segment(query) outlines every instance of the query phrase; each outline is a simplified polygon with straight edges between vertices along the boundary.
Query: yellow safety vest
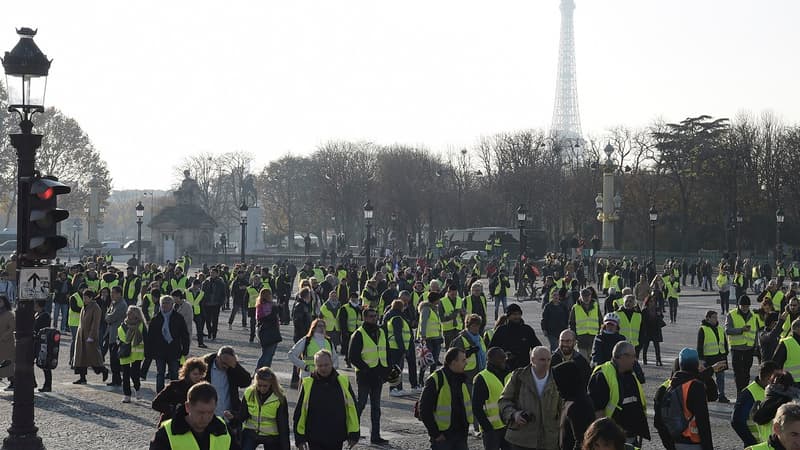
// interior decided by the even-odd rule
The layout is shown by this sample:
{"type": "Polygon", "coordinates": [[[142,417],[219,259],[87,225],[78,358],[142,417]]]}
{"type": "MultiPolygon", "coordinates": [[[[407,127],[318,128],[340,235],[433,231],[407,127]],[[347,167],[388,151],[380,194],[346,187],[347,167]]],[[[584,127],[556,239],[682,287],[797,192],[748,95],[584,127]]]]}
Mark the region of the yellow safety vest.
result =
{"type": "MultiPolygon", "coordinates": [[[[452,397],[449,385],[444,374],[439,368],[432,376],[436,388],[438,393],[434,413],[435,422],[439,431],[445,431],[449,429],[452,421],[452,397]]],[[[461,383],[462,389],[462,393],[467,420],[469,424],[473,423],[472,405],[469,391],[465,383],[461,383]]]]}
{"type": "Polygon", "coordinates": [[[411,344],[411,329],[404,317],[399,315],[391,318],[389,321],[387,328],[387,332],[391,332],[392,329],[396,329],[398,325],[397,322],[400,321],[402,340],[404,347],[399,349],[395,336],[387,337],[388,344],[388,348],[394,350],[407,350],[411,344]]]}
{"type": "Polygon", "coordinates": [[[153,300],[152,294],[149,293],[142,296],[142,303],[148,314],[151,321],[155,315],[156,309],[156,305],[159,299],[153,300]],[[147,304],[144,302],[147,301],[147,304]]]}
{"type": "MultiPolygon", "coordinates": [[[[314,356],[318,351],[323,349],[316,343],[318,342],[313,337],[305,338],[307,343],[303,352],[303,359],[308,368],[309,373],[315,370],[314,356]]],[[[330,339],[326,337],[325,349],[332,353],[333,353],[333,348],[330,339]]]]}
{"type": "MultiPolygon", "coordinates": [[[[458,304],[459,298],[455,298],[455,305],[449,297],[445,296],[440,299],[442,307],[443,316],[446,316],[450,314],[454,311],[458,304]]],[[[446,321],[442,323],[442,331],[445,332],[457,329],[458,315],[452,319],[446,321]]]]}
{"type": "MultiPolygon", "coordinates": [[[[386,367],[388,366],[386,348],[386,336],[384,330],[381,328],[378,329],[378,342],[373,341],[363,327],[359,327],[356,331],[361,333],[362,337],[362,347],[361,354],[362,360],[366,363],[369,368],[374,368],[378,366],[386,367]]],[[[359,371],[357,367],[355,371],[359,371]]]]}
{"type": "Polygon", "coordinates": [[[201,314],[201,303],[204,297],[204,291],[200,290],[198,294],[194,294],[190,289],[186,293],[186,300],[192,305],[193,309],[193,313],[195,316],[201,314]]]}
{"type": "Polygon", "coordinates": [[[249,286],[246,290],[248,297],[248,308],[254,308],[256,307],[256,303],[259,295],[259,289],[257,289],[251,286],[249,286]]]}
{"type": "Polygon", "coordinates": [[[182,276],[179,280],[174,279],[170,280],[170,285],[172,290],[180,290],[185,292],[187,289],[187,282],[188,280],[186,276],[182,276]]]}
{"type": "Polygon", "coordinates": [[[718,326],[714,328],[704,325],[700,326],[704,333],[704,338],[703,353],[704,357],[720,355],[725,353],[725,344],[726,340],[724,331],[718,326]]]}
{"type": "Polygon", "coordinates": [[[116,278],[110,282],[106,282],[104,279],[100,281],[100,289],[107,288],[109,289],[109,292],[114,287],[119,285],[119,280],[116,278]]]}
{"type": "Polygon", "coordinates": [[[628,342],[635,346],[639,346],[639,333],[641,328],[642,316],[640,312],[634,311],[629,320],[625,311],[621,311],[618,313],[619,321],[619,333],[625,336],[628,342]]]}
{"type": "MultiPolygon", "coordinates": [[[[80,324],[80,312],[76,312],[69,308],[68,315],[68,327],[78,327],[80,324]]],[[[74,292],[71,297],[75,299],[76,304],[82,309],[84,306],[84,302],[80,293],[74,292]]]]}
{"type": "Polygon", "coordinates": [[[347,271],[343,269],[337,271],[337,278],[341,281],[345,280],[347,277],[347,271]]]}
{"type": "Polygon", "coordinates": [[[608,271],[603,274],[602,287],[605,291],[606,290],[610,287],[610,281],[611,275],[608,271]]]}
{"type": "Polygon", "coordinates": [[[679,299],[679,281],[675,280],[674,282],[670,281],[665,284],[667,288],[667,298],[672,298],[679,299]]]}
{"type": "Polygon", "coordinates": [[[99,293],[100,284],[100,280],[98,279],[93,280],[85,279],[85,284],[86,282],[87,287],[95,293],[99,293]]]}
{"type": "Polygon", "coordinates": [[[618,275],[613,275],[610,280],[610,286],[608,287],[614,287],[619,290],[621,287],[619,282],[621,277],[618,275]]]}
{"type": "Polygon", "coordinates": [[[781,342],[786,346],[786,359],[783,366],[784,370],[792,375],[796,383],[800,381],[800,343],[799,345],[793,335],[782,339],[781,342]]]}
{"type": "MultiPolygon", "coordinates": [[[[164,421],[161,426],[165,429],[170,443],[170,447],[175,450],[199,450],[199,446],[191,431],[179,435],[173,434],[171,425],[172,419],[164,421]]],[[[209,434],[209,450],[227,450],[230,448],[231,438],[226,425],[226,434],[217,436],[213,434],[209,434]]],[[[224,423],[223,419],[216,417],[216,419],[224,423]]]]}
{"type": "MultiPolygon", "coordinates": [[[[471,371],[477,368],[477,354],[473,353],[468,357],[466,362],[465,371],[471,371]]],[[[475,348],[471,340],[464,336],[461,336],[463,346],[466,351],[475,348]]],[[[482,340],[483,339],[478,339],[480,350],[486,353],[486,349],[482,340]]]]}
{"type": "Polygon", "coordinates": [[[733,328],[741,328],[746,325],[750,325],[750,330],[738,335],[730,335],[729,342],[732,347],[744,345],[751,347],[755,345],[756,333],[759,323],[758,316],[751,312],[751,318],[746,322],[737,308],[729,313],[729,316],[733,323],[733,328]]]}
{"type": "Polygon", "coordinates": [[[348,303],[342,305],[339,309],[338,315],[344,314],[346,317],[347,329],[342,331],[353,333],[357,329],[361,322],[359,316],[359,311],[348,302],[348,303]]]}
{"type": "MultiPolygon", "coordinates": [[[[612,418],[615,411],[623,409],[620,403],[621,399],[621,388],[618,382],[617,372],[615,367],[610,361],[595,367],[593,371],[593,376],[596,372],[601,371],[606,382],[609,388],[609,401],[604,409],[606,417],[612,418]]],[[[639,396],[643,411],[646,411],[646,400],[642,386],[637,377],[633,376],[639,392],[639,396]]]]}
{"type": "Polygon", "coordinates": [[[328,331],[339,331],[339,324],[336,319],[336,315],[325,302],[320,308],[320,312],[325,323],[328,331]]]}
{"type": "Polygon", "coordinates": [[[263,404],[259,403],[256,389],[251,386],[244,391],[244,396],[246,400],[250,417],[243,423],[243,428],[254,430],[258,436],[278,436],[277,412],[281,404],[281,400],[273,393],[265,400],[263,404]]]}
{"type": "Polygon", "coordinates": [[[774,310],[780,313],[782,311],[781,306],[782,300],[784,299],[785,295],[783,291],[779,289],[771,296],[771,298],[774,310]]]}
{"type": "MultiPolygon", "coordinates": [[[[346,376],[338,374],[337,378],[343,392],[345,410],[346,414],[346,425],[348,433],[359,433],[359,418],[356,409],[354,400],[350,394],[349,382],[346,376]]],[[[307,377],[302,380],[303,397],[303,401],[301,405],[301,413],[295,430],[297,434],[304,436],[306,432],[306,424],[308,416],[308,407],[314,379],[313,377],[307,377]]]]}
{"type": "Polygon", "coordinates": [[[412,291],[411,296],[411,301],[413,306],[415,310],[417,310],[419,305],[420,301],[424,300],[426,292],[422,292],[412,291]]]}
{"type": "MultiPolygon", "coordinates": [[[[762,425],[756,424],[748,414],[747,426],[753,436],[760,442],[766,442],[772,431],[772,421],[762,425]]],[[[752,381],[745,389],[749,391],[755,402],[763,402],[765,399],[765,388],[761,386],[755,381],[752,381]]]]}
{"type": "MultiPolygon", "coordinates": [[[[142,342],[137,345],[131,347],[131,352],[130,357],[120,358],[120,365],[132,364],[132,362],[144,360],[144,340],[143,338],[142,342]]],[[[128,339],[125,325],[123,324],[117,328],[117,336],[121,343],[129,343],[129,339],[128,339]]],[[[142,333],[144,338],[144,324],[140,324],[138,328],[140,333],[142,333]]]]}
{"type": "Polygon", "coordinates": [[[597,302],[593,302],[592,307],[587,314],[580,303],[573,305],[574,314],[576,326],[576,333],[578,336],[585,335],[595,336],[599,330],[599,308],[597,302]]]}
{"type": "Polygon", "coordinates": [[[488,393],[488,397],[483,405],[483,409],[494,430],[500,429],[506,426],[501,418],[498,403],[505,385],[510,378],[511,374],[507,374],[503,382],[493,373],[486,368],[474,376],[473,384],[479,377],[483,379],[487,387],[488,393]]]}
{"type": "Polygon", "coordinates": [[[770,446],[767,442],[762,442],[762,443],[748,447],[744,450],[774,450],[774,447],[770,446]]]}
{"type": "Polygon", "coordinates": [[[125,297],[126,302],[135,302],[136,298],[136,283],[139,279],[137,276],[132,278],[126,278],[124,283],[126,288],[124,291],[125,297]]]}
{"type": "MultiPolygon", "coordinates": [[[[473,314],[474,310],[473,309],[473,302],[471,295],[461,300],[465,305],[466,314],[468,315],[473,314]]],[[[483,308],[484,315],[487,311],[487,301],[485,296],[482,293],[480,296],[480,302],[483,308]]],[[[486,317],[482,317],[483,321],[485,326],[486,317]]]]}
{"type": "MultiPolygon", "coordinates": [[[[438,314],[435,310],[431,304],[430,313],[425,328],[425,334],[420,337],[425,338],[442,338],[443,336],[442,325],[438,314]]],[[[422,326],[420,325],[419,329],[422,334],[422,326]]]]}

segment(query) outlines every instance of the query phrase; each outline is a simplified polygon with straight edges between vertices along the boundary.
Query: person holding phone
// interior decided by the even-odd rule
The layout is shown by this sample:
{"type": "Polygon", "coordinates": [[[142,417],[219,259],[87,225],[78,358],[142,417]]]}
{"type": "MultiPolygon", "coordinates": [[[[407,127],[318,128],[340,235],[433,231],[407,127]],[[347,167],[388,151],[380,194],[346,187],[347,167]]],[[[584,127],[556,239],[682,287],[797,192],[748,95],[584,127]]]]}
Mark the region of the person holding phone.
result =
{"type": "Polygon", "coordinates": [[[732,363],[736,388],[738,393],[750,383],[750,370],[752,366],[755,348],[757,332],[761,324],[759,316],[750,311],[750,299],[747,295],[743,295],[739,298],[737,308],[729,313],[726,320],[725,331],[729,340],[732,357],[732,363]]]}
{"type": "MultiPolygon", "coordinates": [[[[719,362],[724,362],[718,366],[727,367],[728,344],[725,332],[719,325],[718,314],[713,310],[709,310],[701,322],[697,337],[697,350],[700,361],[703,361],[706,367],[710,367],[719,362]]],[[[730,403],[729,399],[725,396],[725,390],[724,386],[725,378],[725,371],[723,369],[715,372],[718,397],[717,401],[720,403],[730,403]]]]}

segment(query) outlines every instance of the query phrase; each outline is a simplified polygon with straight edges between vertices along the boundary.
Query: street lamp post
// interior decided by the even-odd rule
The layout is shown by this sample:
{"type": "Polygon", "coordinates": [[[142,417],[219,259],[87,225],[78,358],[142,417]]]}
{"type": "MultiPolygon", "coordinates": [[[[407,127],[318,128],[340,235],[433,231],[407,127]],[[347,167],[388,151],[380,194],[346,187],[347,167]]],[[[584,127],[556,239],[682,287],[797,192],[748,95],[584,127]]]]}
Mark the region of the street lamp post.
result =
{"type": "Polygon", "coordinates": [[[222,233],[220,236],[220,244],[222,248],[223,254],[223,263],[227,265],[227,247],[228,243],[226,234],[222,233]]]}
{"type": "Polygon", "coordinates": [[[736,231],[736,246],[737,258],[741,258],[741,239],[740,241],[741,234],[741,230],[743,222],[743,217],[740,211],[737,210],[736,217],[736,224],[737,222],[736,231]]]}
{"type": "Polygon", "coordinates": [[[527,220],[527,211],[524,204],[520,204],[516,210],[519,232],[519,251],[520,271],[523,262],[527,244],[527,237],[524,230],[527,220]]]}
{"type": "Polygon", "coordinates": [[[241,239],[240,252],[240,258],[242,263],[245,263],[246,232],[248,206],[243,202],[240,208],[241,239]]]}
{"type": "Polygon", "coordinates": [[[649,210],[649,219],[651,227],[651,258],[653,265],[654,270],[656,270],[655,247],[655,229],[658,217],[658,213],[654,205],[651,205],[651,207],[649,210]]]}
{"type": "Polygon", "coordinates": [[[599,210],[597,218],[602,224],[602,250],[609,251],[613,251],[615,247],[614,240],[615,234],[614,227],[614,223],[619,220],[619,214],[621,210],[622,198],[619,193],[615,194],[614,179],[618,166],[611,158],[615,148],[609,144],[603,149],[606,156],[606,160],[602,166],[603,173],[602,184],[602,192],[595,200],[596,206],[599,210]]]}
{"type": "Polygon", "coordinates": [[[785,219],[783,209],[779,207],[776,212],[776,261],[781,261],[782,257],[781,229],[785,219]]]}
{"type": "MultiPolygon", "coordinates": [[[[18,256],[16,278],[19,286],[20,270],[32,263],[26,256],[29,247],[28,220],[30,213],[29,195],[35,171],[36,151],[41,145],[43,135],[32,133],[33,127],[32,116],[38,112],[43,112],[47,78],[51,62],[33,41],[36,31],[29,28],[17,29],[20,40],[10,52],[6,52],[2,61],[7,81],[9,112],[16,112],[20,118],[20,133],[10,134],[11,145],[17,150],[17,251],[18,256]]],[[[34,320],[33,300],[19,299],[15,317],[15,340],[16,352],[14,374],[15,386],[9,435],[3,441],[2,449],[45,449],[34,420],[34,379],[33,365],[34,347],[33,342],[34,320]]]]}
{"type": "Polygon", "coordinates": [[[366,266],[367,274],[371,275],[372,271],[370,266],[371,246],[371,229],[374,209],[369,200],[367,200],[363,207],[366,231],[365,252],[366,266]]]}
{"type": "Polygon", "coordinates": [[[144,206],[140,200],[135,207],[136,214],[137,232],[137,254],[136,258],[137,262],[137,272],[139,272],[139,267],[143,266],[142,265],[141,260],[141,234],[143,221],[144,211],[144,206]]]}
{"type": "Polygon", "coordinates": [[[396,244],[396,236],[397,234],[396,225],[398,217],[397,212],[393,211],[390,216],[391,224],[391,238],[390,243],[391,241],[391,246],[393,257],[395,252],[396,244]]]}

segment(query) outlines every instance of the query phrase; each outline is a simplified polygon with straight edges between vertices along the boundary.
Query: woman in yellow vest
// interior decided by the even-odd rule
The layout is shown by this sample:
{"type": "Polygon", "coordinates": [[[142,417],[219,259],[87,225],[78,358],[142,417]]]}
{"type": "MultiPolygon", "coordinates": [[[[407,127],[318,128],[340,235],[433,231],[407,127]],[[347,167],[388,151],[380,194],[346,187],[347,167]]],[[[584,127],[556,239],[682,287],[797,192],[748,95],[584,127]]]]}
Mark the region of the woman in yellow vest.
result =
{"type": "Polygon", "coordinates": [[[311,324],[307,334],[296,342],[288,354],[289,359],[301,372],[301,377],[307,377],[309,373],[314,371],[314,354],[323,349],[331,352],[334,368],[338,368],[338,357],[326,332],[326,322],[322,319],[314,319],[311,324]]]}
{"type": "Polygon", "coordinates": [[[123,347],[129,347],[130,349],[128,356],[124,356],[120,355],[119,362],[122,369],[123,383],[124,403],[129,403],[131,395],[131,380],[133,382],[135,398],[139,399],[138,392],[140,389],[140,370],[142,361],[144,358],[144,340],[147,330],[143,313],[139,307],[133,305],[128,307],[126,317],[121,325],[117,328],[117,336],[119,340],[118,351],[124,355],[123,347]]]}
{"type": "Polygon", "coordinates": [[[263,443],[264,449],[272,449],[289,450],[290,446],[289,437],[289,422],[287,401],[276,375],[269,367],[262,367],[257,370],[253,379],[253,384],[244,391],[241,403],[241,408],[235,420],[243,424],[242,443],[242,450],[254,450],[263,443]]]}

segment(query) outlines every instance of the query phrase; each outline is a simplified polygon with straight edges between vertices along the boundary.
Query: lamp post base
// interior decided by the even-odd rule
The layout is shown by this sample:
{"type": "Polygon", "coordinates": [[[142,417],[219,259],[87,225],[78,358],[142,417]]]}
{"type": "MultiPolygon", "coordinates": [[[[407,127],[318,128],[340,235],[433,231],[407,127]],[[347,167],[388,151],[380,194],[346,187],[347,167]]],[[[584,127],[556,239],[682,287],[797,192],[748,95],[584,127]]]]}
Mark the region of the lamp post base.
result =
{"type": "Polygon", "coordinates": [[[45,450],[45,448],[42,439],[35,432],[31,434],[10,435],[3,440],[2,450],[45,450]]]}

